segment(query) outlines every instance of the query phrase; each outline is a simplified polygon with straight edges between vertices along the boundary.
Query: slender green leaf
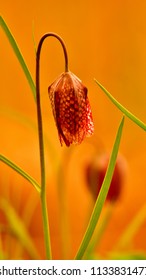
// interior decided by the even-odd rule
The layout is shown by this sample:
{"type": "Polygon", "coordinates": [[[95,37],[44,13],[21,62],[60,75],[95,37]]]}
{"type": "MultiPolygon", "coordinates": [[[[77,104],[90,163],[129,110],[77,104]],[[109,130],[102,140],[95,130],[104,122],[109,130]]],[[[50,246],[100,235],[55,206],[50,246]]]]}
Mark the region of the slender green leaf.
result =
{"type": "Polygon", "coordinates": [[[33,185],[38,192],[40,193],[41,189],[38,183],[28,174],[21,168],[15,164],[7,158],[5,156],[1,155],[0,156],[0,160],[6,164],[18,173],[33,185]]]}
{"type": "MultiPolygon", "coordinates": [[[[6,253],[3,248],[2,243],[2,238],[0,238],[0,260],[5,260],[6,258],[6,253]]],[[[2,233],[2,229],[3,227],[0,223],[0,234],[2,233]]],[[[1,235],[1,236],[2,236],[3,235],[1,235]]]]}
{"type": "Polygon", "coordinates": [[[128,224],[128,225],[124,231],[121,235],[114,249],[116,249],[116,250],[120,248],[124,249],[132,242],[135,235],[136,235],[143,223],[145,223],[146,219],[146,205],[145,203],[142,207],[134,217],[128,224]]]}
{"type": "Polygon", "coordinates": [[[4,199],[1,199],[0,202],[0,207],[5,214],[11,230],[16,237],[27,251],[33,260],[34,259],[40,259],[40,257],[29,233],[23,222],[18,215],[15,210],[10,204],[9,202],[4,199]]]}
{"type": "MultiPolygon", "coordinates": [[[[17,111],[12,109],[8,107],[4,107],[0,105],[0,118],[2,114],[5,118],[9,117],[12,120],[19,122],[19,123],[24,125],[28,127],[26,128],[31,128],[32,130],[33,132],[34,130],[36,134],[37,132],[37,126],[36,122],[27,116],[25,114],[24,116],[22,112],[17,112],[17,111]]],[[[51,136],[48,137],[47,133],[44,130],[44,139],[46,148],[46,152],[48,152],[48,155],[51,159],[52,163],[54,166],[54,168],[58,168],[59,160],[59,156],[56,149],[55,148],[53,141],[53,139],[51,139],[51,136]]]]}
{"type": "Polygon", "coordinates": [[[98,85],[104,92],[109,98],[117,107],[118,108],[130,119],[140,127],[146,131],[146,124],[145,124],[134,115],[129,111],[114,98],[100,83],[95,79],[95,81],[98,85]]]}
{"type": "Polygon", "coordinates": [[[34,46],[35,54],[36,56],[37,51],[37,47],[35,39],[34,25],[34,21],[32,27],[32,37],[34,46]]]}
{"type": "Polygon", "coordinates": [[[95,206],[92,213],[88,226],[80,246],[75,259],[79,260],[80,258],[81,260],[85,252],[93,234],[97,223],[99,219],[104,203],[106,199],[107,194],[109,189],[113,174],[119,148],[122,132],[124,121],[124,117],[123,117],[119,127],[118,130],[115,142],[113,148],[110,160],[105,177],[99,194],[96,201],[95,206]]]}
{"type": "Polygon", "coordinates": [[[0,260],[5,260],[6,258],[5,253],[2,251],[0,251],[0,260]]]}
{"type": "Polygon", "coordinates": [[[146,260],[146,255],[144,251],[132,251],[124,252],[118,251],[120,252],[116,251],[118,252],[111,252],[108,256],[109,259],[112,260],[146,260]]]}
{"type": "Polygon", "coordinates": [[[23,70],[30,87],[32,91],[34,98],[36,98],[36,90],[35,85],[28,68],[23,57],[14,37],[11,32],[3,18],[0,15],[0,25],[5,33],[16,56],[23,70]]]}
{"type": "Polygon", "coordinates": [[[96,249],[100,243],[100,241],[103,235],[106,230],[108,224],[111,219],[112,214],[115,207],[115,203],[108,203],[106,206],[106,208],[103,215],[102,214],[102,218],[96,227],[95,231],[94,232],[93,236],[90,242],[85,254],[85,258],[90,259],[89,255],[94,255],[95,251],[95,247],[96,249]]]}

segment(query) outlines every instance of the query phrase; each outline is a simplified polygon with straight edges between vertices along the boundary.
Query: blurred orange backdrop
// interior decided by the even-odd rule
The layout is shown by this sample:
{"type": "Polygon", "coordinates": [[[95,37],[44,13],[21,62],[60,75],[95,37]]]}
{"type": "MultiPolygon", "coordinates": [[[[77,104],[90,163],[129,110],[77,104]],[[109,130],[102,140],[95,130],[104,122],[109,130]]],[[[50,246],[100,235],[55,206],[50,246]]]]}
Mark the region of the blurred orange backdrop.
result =
{"type": "MultiPolygon", "coordinates": [[[[41,61],[41,87],[44,128],[46,139],[47,195],[53,253],[53,258],[73,258],[81,241],[89,217],[89,213],[93,206],[92,198],[87,188],[84,176],[84,165],[95,153],[111,152],[117,130],[122,114],[107,98],[94,82],[94,77],[106,87],[112,95],[144,122],[146,122],[146,85],[145,81],[146,65],[146,19],[145,15],[146,1],[114,1],[85,1],[81,0],[69,1],[33,1],[22,1],[14,0],[12,4],[7,0],[0,3],[1,13],[12,32],[19,46],[32,75],[35,80],[35,51],[33,39],[33,31],[36,44],[45,32],[56,32],[64,39],[68,52],[70,70],[78,76],[88,88],[88,92],[94,118],[95,132],[93,136],[80,145],[69,148],[60,146],[47,92],[48,87],[60,73],[64,71],[64,60],[62,50],[58,42],[50,37],[43,46],[41,61]],[[61,209],[65,214],[68,233],[66,240],[65,251],[63,256],[61,245],[60,220],[61,209]],[[59,199],[63,192],[65,196],[65,201],[62,206],[59,199]],[[64,174],[65,181],[61,179],[64,174]]],[[[36,111],[35,102],[23,72],[3,31],[0,29],[1,46],[0,51],[0,82],[1,86],[0,97],[0,152],[19,165],[36,179],[40,181],[39,164],[38,138],[36,127],[36,111]]],[[[99,252],[104,256],[111,250],[115,242],[136,214],[146,202],[146,136],[144,131],[126,118],[120,149],[120,153],[124,156],[127,164],[126,180],[120,201],[116,204],[112,218],[100,243],[99,252]]],[[[45,257],[43,241],[41,211],[38,197],[31,185],[4,164],[0,162],[0,195],[10,201],[16,211],[26,224],[29,231],[33,237],[41,258],[45,257]],[[27,224],[28,215],[32,215],[30,222],[27,224]],[[34,207],[32,213],[28,204],[34,207]]],[[[146,251],[145,237],[146,233],[146,222],[144,222],[138,231],[132,243],[126,250],[146,251]]],[[[13,252],[9,252],[9,258],[19,258],[13,252]]],[[[1,212],[1,223],[5,221],[1,212]]],[[[31,257],[24,254],[24,258],[31,257]]]]}

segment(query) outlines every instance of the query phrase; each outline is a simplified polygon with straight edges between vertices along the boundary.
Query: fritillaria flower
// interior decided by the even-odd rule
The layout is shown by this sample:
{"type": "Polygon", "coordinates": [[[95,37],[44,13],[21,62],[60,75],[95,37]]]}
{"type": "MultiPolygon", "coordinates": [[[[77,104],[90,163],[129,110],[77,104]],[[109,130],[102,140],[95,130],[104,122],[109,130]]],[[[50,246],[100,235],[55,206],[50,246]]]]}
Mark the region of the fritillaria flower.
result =
{"type": "Polygon", "coordinates": [[[63,73],[49,86],[48,91],[51,102],[53,113],[58,131],[59,136],[61,144],[65,143],[68,147],[72,144],[80,144],[84,138],[93,134],[94,128],[91,110],[89,102],[87,95],[87,88],[82,84],[81,80],[69,71],[63,73]]]}
{"type": "MultiPolygon", "coordinates": [[[[86,168],[86,178],[88,187],[94,198],[95,199],[96,199],[98,195],[104,179],[108,165],[109,160],[109,156],[106,154],[101,155],[103,156],[98,157],[90,163],[89,162],[86,168]]],[[[122,156],[118,156],[115,167],[112,179],[108,193],[107,198],[107,200],[112,202],[118,200],[121,194],[122,189],[125,175],[126,167],[125,169],[126,165],[124,158],[122,156]]]]}

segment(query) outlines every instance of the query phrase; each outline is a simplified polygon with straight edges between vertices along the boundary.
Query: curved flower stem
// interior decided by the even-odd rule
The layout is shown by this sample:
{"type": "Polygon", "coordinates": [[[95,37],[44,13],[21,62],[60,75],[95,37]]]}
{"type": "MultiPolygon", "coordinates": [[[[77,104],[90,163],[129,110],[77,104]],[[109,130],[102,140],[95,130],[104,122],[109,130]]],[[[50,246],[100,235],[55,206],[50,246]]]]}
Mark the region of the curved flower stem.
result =
{"type": "Polygon", "coordinates": [[[66,49],[65,45],[63,41],[57,34],[53,33],[47,33],[42,36],[42,37],[39,42],[36,54],[36,93],[37,111],[38,129],[39,143],[40,157],[41,177],[41,199],[42,213],[44,230],[44,234],[46,251],[46,255],[47,259],[51,259],[52,258],[51,253],[51,249],[50,234],[49,229],[48,214],[47,210],[46,193],[46,186],[45,165],[45,160],[44,147],[43,130],[42,115],[41,111],[40,92],[40,56],[42,45],[44,41],[47,37],[52,36],[59,40],[63,48],[65,60],[65,70],[67,73],[68,69],[68,58],[66,49]]]}

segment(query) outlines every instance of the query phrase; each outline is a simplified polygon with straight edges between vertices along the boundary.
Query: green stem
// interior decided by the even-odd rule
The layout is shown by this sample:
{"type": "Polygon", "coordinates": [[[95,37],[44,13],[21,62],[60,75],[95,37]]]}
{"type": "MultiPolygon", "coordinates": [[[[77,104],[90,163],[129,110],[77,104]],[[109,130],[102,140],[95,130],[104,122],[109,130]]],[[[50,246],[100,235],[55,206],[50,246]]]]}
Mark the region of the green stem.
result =
{"type": "Polygon", "coordinates": [[[41,198],[42,214],[43,218],[44,234],[46,251],[46,255],[47,259],[51,259],[51,248],[50,235],[48,217],[47,209],[46,196],[46,189],[45,160],[44,147],[43,130],[42,115],[41,111],[40,92],[40,81],[39,77],[40,71],[40,56],[42,45],[44,41],[47,37],[52,36],[59,40],[63,48],[65,59],[65,71],[68,71],[68,58],[66,49],[63,41],[57,34],[51,33],[46,33],[48,34],[44,34],[40,40],[37,50],[36,57],[36,92],[37,112],[38,126],[39,144],[40,156],[41,176],[41,198]]]}

